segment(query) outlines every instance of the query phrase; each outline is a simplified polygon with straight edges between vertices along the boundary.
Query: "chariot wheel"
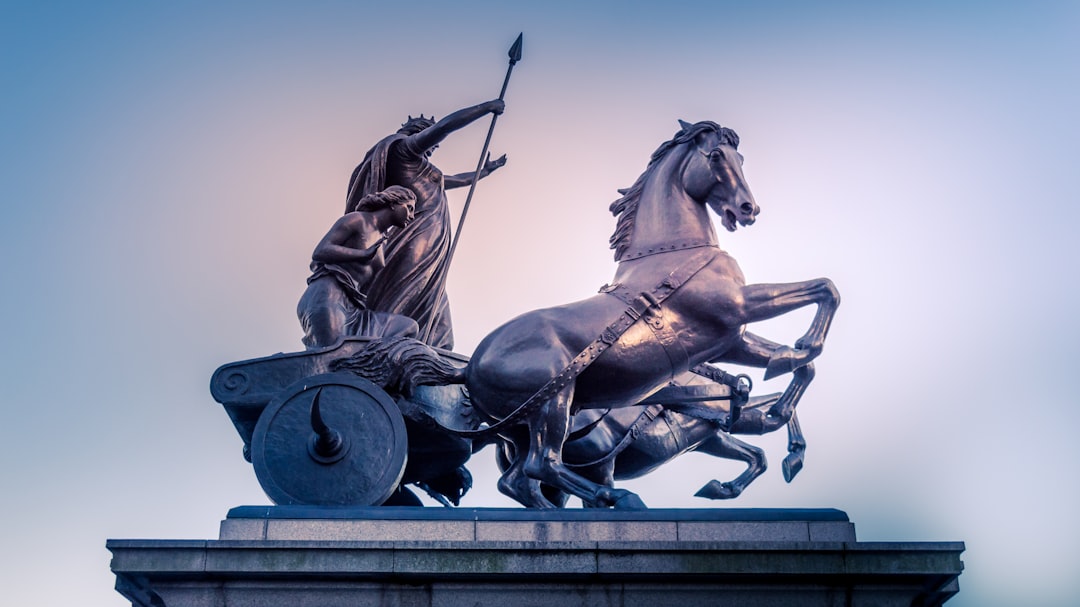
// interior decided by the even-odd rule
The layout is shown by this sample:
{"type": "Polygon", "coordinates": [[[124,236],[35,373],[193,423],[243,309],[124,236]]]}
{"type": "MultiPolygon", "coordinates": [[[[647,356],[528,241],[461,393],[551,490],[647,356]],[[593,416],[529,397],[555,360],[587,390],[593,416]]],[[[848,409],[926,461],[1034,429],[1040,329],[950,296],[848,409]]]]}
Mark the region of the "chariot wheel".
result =
{"type": "Polygon", "coordinates": [[[347,373],[330,373],[306,378],[290,386],[271,401],[258,419],[251,441],[251,457],[258,480],[268,496],[278,505],[361,506],[379,505],[388,499],[398,486],[406,466],[408,448],[405,424],[396,403],[385,391],[369,381],[347,373]]]}

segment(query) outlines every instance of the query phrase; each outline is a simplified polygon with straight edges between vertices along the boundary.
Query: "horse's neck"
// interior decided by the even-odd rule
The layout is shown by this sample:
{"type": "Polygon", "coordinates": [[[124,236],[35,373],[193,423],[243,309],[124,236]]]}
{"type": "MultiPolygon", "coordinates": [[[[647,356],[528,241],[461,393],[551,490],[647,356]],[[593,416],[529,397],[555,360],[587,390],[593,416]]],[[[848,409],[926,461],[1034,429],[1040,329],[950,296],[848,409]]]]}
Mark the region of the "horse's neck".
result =
{"type": "Polygon", "coordinates": [[[666,158],[654,169],[654,173],[643,186],[627,254],[645,253],[674,245],[689,243],[702,243],[717,244],[716,233],[704,204],[697,203],[687,195],[681,182],[683,158],[666,158]]]}

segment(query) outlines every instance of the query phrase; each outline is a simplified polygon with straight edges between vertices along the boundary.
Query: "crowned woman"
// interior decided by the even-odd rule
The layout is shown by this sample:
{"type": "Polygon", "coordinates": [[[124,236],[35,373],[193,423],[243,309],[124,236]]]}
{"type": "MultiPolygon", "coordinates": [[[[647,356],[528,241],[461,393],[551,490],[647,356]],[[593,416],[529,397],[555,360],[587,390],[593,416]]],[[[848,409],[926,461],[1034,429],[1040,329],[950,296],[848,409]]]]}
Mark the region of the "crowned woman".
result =
{"type": "Polygon", "coordinates": [[[475,178],[483,178],[506,163],[506,156],[486,162],[478,176],[471,172],[445,176],[429,159],[435,148],[451,133],[489,114],[501,114],[505,108],[502,100],[493,100],[457,111],[436,122],[433,118],[409,118],[396,133],[380,141],[366,155],[351,177],[345,209],[352,209],[363,196],[394,186],[403,186],[416,194],[415,219],[405,227],[391,232],[384,247],[385,267],[377,273],[367,291],[367,307],[372,310],[404,315],[418,322],[422,337],[429,345],[449,350],[453,347],[452,328],[444,280],[451,241],[450,215],[445,190],[470,185],[475,178]]]}

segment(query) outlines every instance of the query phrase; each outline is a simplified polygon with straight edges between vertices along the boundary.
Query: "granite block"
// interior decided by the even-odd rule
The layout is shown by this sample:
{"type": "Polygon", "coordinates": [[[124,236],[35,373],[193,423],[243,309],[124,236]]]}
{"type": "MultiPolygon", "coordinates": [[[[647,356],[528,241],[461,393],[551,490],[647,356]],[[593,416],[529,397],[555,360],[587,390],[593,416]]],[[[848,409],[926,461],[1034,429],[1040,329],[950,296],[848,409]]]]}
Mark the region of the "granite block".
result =
{"type": "Polygon", "coordinates": [[[678,526],[678,541],[759,541],[764,542],[789,541],[811,541],[807,521],[759,522],[709,522],[679,521],[678,526]]]}
{"type": "Polygon", "coordinates": [[[466,576],[524,576],[545,574],[566,575],[596,573],[596,555],[592,549],[562,549],[552,546],[541,549],[521,550],[499,549],[486,549],[480,550],[464,548],[443,550],[399,550],[395,552],[394,572],[398,574],[448,574],[466,576]]]}
{"type": "Polygon", "coordinates": [[[218,540],[108,540],[118,590],[136,607],[328,607],[366,605],[393,607],[586,607],[631,607],[736,605],[740,607],[941,605],[957,592],[963,542],[856,542],[853,525],[842,512],[832,510],[558,511],[434,509],[305,509],[270,507],[245,507],[231,511],[218,540]]]}
{"type": "Polygon", "coordinates": [[[474,523],[470,521],[376,520],[359,520],[267,519],[266,540],[324,540],[347,541],[470,541],[475,539],[474,523]]]}
{"type": "Polygon", "coordinates": [[[114,570],[122,570],[135,573],[149,573],[182,570],[202,570],[205,566],[207,541],[201,540],[109,540],[105,546],[114,553],[111,566],[114,570]]]}
{"type": "Polygon", "coordinates": [[[849,522],[818,522],[808,521],[809,533],[809,541],[814,542],[855,542],[856,538],[854,524],[849,522]]]}
{"type": "Polygon", "coordinates": [[[228,583],[223,589],[224,607],[353,607],[369,605],[381,607],[429,607],[431,603],[431,589],[424,586],[392,585],[383,582],[329,581],[310,581],[291,584],[284,587],[279,583],[254,581],[242,583],[228,583]]]}
{"type": "Polygon", "coordinates": [[[221,522],[219,533],[219,540],[262,540],[266,539],[267,523],[266,519],[226,519],[221,522]]]}
{"type": "Polygon", "coordinates": [[[597,553],[597,570],[603,574],[635,576],[647,571],[652,575],[685,575],[689,576],[712,575],[783,574],[812,575],[843,571],[845,560],[842,552],[812,552],[785,550],[741,549],[731,550],[718,547],[711,550],[640,550],[606,549],[602,546],[597,553]]]}
{"type": "MultiPolygon", "coordinates": [[[[443,583],[432,586],[431,607],[621,607],[627,604],[621,585],[575,583],[565,583],[557,587],[543,586],[530,587],[526,584],[490,584],[478,589],[475,584],[461,583],[443,583]]],[[[649,607],[657,607],[667,603],[659,602],[649,607]]]]}
{"type": "Polygon", "coordinates": [[[189,607],[228,607],[218,585],[201,582],[175,582],[167,585],[159,585],[150,604],[156,603],[168,607],[178,606],[189,607]]]}
{"type": "Polygon", "coordinates": [[[677,537],[676,522],[602,521],[595,522],[573,521],[558,522],[554,521],[476,521],[476,539],[484,541],[527,541],[538,542],[561,541],[675,541],[677,537]]]}
{"type": "Polygon", "coordinates": [[[206,551],[205,572],[240,573],[256,572],[262,574],[309,574],[352,573],[363,572],[368,574],[389,573],[393,571],[394,552],[391,546],[373,547],[358,549],[314,545],[308,546],[266,548],[252,547],[212,547],[206,551]]]}

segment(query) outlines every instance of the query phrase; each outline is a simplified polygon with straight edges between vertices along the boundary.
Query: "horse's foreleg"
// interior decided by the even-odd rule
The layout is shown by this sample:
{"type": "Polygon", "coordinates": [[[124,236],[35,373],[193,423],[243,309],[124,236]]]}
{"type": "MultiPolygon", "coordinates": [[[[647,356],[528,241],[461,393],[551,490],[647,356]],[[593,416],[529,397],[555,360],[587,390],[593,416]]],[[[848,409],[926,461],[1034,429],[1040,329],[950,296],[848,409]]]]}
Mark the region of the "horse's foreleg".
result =
{"type": "MultiPolygon", "coordinates": [[[[747,331],[743,333],[741,340],[731,348],[720,358],[709,362],[727,362],[749,366],[763,367],[769,365],[774,361],[778,351],[782,351],[787,347],[747,331]]],[[[782,396],[769,410],[769,415],[789,419],[815,373],[812,362],[796,368],[791,381],[782,396]]]]}
{"type": "Polygon", "coordinates": [[[790,483],[793,479],[803,467],[806,444],[796,413],[794,411],[787,425],[788,433],[788,449],[789,453],[785,458],[782,464],[782,470],[785,481],[790,483]]]}
{"type": "Polygon", "coordinates": [[[718,432],[711,438],[702,443],[694,450],[721,458],[738,460],[747,463],[747,469],[740,475],[731,481],[723,482],[712,480],[700,489],[694,496],[712,499],[731,499],[739,496],[749,484],[764,472],[768,468],[764,450],[744,442],[724,432],[718,432]]]}
{"type": "Polygon", "coordinates": [[[599,485],[570,470],[562,461],[562,450],[569,431],[570,419],[570,409],[573,393],[573,385],[564,389],[546,403],[531,417],[529,427],[529,448],[524,463],[524,471],[531,478],[578,497],[585,503],[596,507],[645,508],[644,504],[637,495],[628,491],[599,485]]]}
{"type": "Polygon", "coordinates": [[[814,365],[810,363],[796,369],[790,383],[778,400],[766,411],[761,408],[744,408],[739,417],[731,427],[730,432],[734,434],[763,434],[775,431],[781,427],[787,425],[794,414],[796,406],[814,376],[814,365]]]}
{"type": "Polygon", "coordinates": [[[776,351],[786,347],[781,344],[772,341],[746,330],[741,336],[741,340],[728,349],[721,358],[709,361],[714,363],[725,362],[754,367],[766,367],[773,358],[776,351]]]}
{"type": "MultiPolygon", "coordinates": [[[[814,375],[813,362],[796,371],[787,390],[770,410],[782,419],[787,410],[791,409],[790,417],[786,424],[788,432],[788,454],[783,461],[782,468],[784,479],[789,483],[802,470],[806,443],[794,409],[814,375]]],[[[766,366],[774,352],[783,346],[750,332],[745,332],[740,343],[725,354],[724,361],[751,366],[766,366]]],[[[763,429],[767,427],[768,413],[764,419],[755,420],[763,429]]]]}
{"type": "Polygon", "coordinates": [[[766,367],[766,379],[784,372],[789,372],[811,361],[821,353],[827,333],[840,300],[839,293],[830,279],[823,278],[798,283],[780,284],[758,284],[745,286],[742,291],[744,322],[749,323],[770,319],[810,304],[818,304],[817,312],[806,333],[796,341],[794,349],[782,347],[774,351],[772,358],[766,367]]]}

